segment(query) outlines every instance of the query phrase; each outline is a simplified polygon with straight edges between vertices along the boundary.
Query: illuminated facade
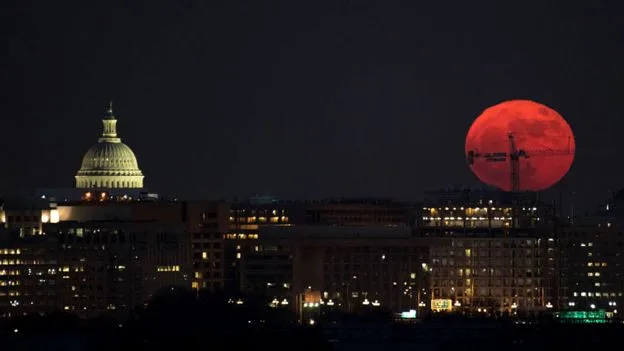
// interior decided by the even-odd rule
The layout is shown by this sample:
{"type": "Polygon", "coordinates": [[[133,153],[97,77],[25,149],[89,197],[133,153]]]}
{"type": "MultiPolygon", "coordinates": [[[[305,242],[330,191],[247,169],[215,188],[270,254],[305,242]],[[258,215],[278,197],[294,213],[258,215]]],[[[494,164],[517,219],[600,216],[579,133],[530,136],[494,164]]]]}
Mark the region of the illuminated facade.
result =
{"type": "Polygon", "coordinates": [[[529,205],[513,207],[509,205],[495,204],[492,199],[486,202],[472,203],[448,203],[442,206],[424,207],[419,227],[430,229],[423,233],[434,233],[431,229],[437,229],[441,232],[457,233],[464,231],[468,233],[473,230],[490,230],[499,232],[507,236],[512,234],[514,228],[534,228],[542,226],[546,219],[553,214],[552,209],[542,206],[529,205]]]}
{"type": "Polygon", "coordinates": [[[83,158],[81,167],[75,176],[76,188],[143,188],[143,181],[144,177],[140,169],[135,155],[131,149],[121,141],[117,134],[116,128],[117,120],[112,112],[112,104],[108,111],[108,115],[102,120],[103,124],[103,132],[97,143],[88,150],[83,158]]]}
{"type": "Polygon", "coordinates": [[[469,312],[501,313],[536,312],[554,307],[557,302],[557,280],[556,275],[557,255],[554,224],[549,221],[552,216],[552,208],[532,202],[518,202],[513,205],[479,196],[448,199],[423,208],[422,216],[414,234],[418,236],[439,239],[430,245],[431,275],[431,294],[434,299],[451,299],[455,308],[469,312]]]}
{"type": "Polygon", "coordinates": [[[9,205],[5,204],[0,207],[0,228],[5,228],[10,231],[19,233],[22,237],[34,235],[42,235],[43,223],[55,223],[59,221],[59,213],[55,203],[51,203],[47,201],[35,201],[28,204],[17,204],[9,205]]]}
{"type": "Polygon", "coordinates": [[[442,245],[432,246],[431,251],[431,288],[433,299],[452,299],[455,306],[471,311],[482,310],[496,312],[537,311],[553,304],[555,293],[548,260],[544,255],[541,238],[453,238],[442,245]]]}
{"type": "Polygon", "coordinates": [[[42,236],[20,236],[18,232],[6,230],[0,230],[0,317],[8,317],[34,313],[54,311],[58,306],[57,289],[58,275],[57,277],[58,263],[56,253],[58,247],[56,239],[42,236]]]}
{"type": "Polygon", "coordinates": [[[624,238],[622,228],[575,225],[562,228],[559,235],[560,255],[560,309],[579,310],[591,311],[600,309],[611,315],[624,305],[624,238]]]}

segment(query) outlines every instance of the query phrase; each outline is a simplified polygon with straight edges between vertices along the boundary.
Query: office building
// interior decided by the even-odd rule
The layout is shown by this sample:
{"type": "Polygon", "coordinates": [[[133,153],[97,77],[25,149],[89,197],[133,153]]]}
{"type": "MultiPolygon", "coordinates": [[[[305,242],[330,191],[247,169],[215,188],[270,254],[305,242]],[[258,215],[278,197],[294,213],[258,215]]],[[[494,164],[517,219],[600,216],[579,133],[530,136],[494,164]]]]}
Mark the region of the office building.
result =
{"type": "Polygon", "coordinates": [[[491,192],[450,191],[444,193],[436,199],[429,198],[422,210],[422,217],[414,232],[416,236],[435,239],[430,247],[431,272],[431,292],[433,300],[451,300],[453,309],[469,312],[496,313],[538,313],[552,308],[557,304],[555,229],[552,207],[524,198],[517,198],[512,201],[506,200],[506,194],[491,192]]]}

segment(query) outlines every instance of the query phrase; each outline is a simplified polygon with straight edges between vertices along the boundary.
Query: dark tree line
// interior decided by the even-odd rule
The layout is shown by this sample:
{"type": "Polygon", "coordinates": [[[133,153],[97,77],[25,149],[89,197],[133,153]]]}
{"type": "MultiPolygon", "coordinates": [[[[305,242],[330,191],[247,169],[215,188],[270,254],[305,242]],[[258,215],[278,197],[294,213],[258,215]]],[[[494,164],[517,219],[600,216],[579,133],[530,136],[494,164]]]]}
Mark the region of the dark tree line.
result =
{"type": "Polygon", "coordinates": [[[22,317],[7,321],[1,327],[3,339],[16,350],[44,349],[49,350],[108,350],[114,349],[153,350],[174,350],[178,348],[221,350],[246,347],[270,347],[278,350],[283,349],[324,350],[329,346],[323,341],[320,331],[315,328],[298,326],[295,315],[285,308],[270,308],[267,299],[261,296],[240,296],[233,298],[228,293],[197,293],[183,288],[169,287],[157,294],[143,307],[134,308],[128,319],[122,322],[105,316],[84,321],[68,313],[58,312],[44,316],[36,315],[22,317]],[[243,303],[235,303],[240,299],[243,303]],[[42,343],[47,347],[41,348],[42,343]]]}

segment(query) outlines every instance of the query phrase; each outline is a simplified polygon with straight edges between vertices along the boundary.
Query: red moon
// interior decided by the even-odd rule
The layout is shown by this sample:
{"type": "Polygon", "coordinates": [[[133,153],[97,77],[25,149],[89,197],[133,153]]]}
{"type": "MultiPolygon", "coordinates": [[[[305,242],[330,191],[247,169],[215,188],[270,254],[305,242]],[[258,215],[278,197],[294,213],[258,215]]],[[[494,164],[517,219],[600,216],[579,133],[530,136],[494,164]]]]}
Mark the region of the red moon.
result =
{"type": "Polygon", "coordinates": [[[564,118],[556,111],[544,105],[528,100],[513,100],[503,102],[488,108],[474,121],[469,130],[466,138],[465,151],[467,157],[470,150],[481,154],[496,153],[506,153],[507,157],[501,162],[488,162],[483,158],[476,158],[470,165],[471,170],[482,182],[506,191],[513,191],[511,170],[509,133],[513,133],[517,150],[522,150],[526,152],[527,157],[520,157],[518,162],[519,170],[519,186],[521,191],[540,191],[551,187],[564,177],[569,170],[574,160],[575,142],[574,136],[571,128],[564,118]]]}

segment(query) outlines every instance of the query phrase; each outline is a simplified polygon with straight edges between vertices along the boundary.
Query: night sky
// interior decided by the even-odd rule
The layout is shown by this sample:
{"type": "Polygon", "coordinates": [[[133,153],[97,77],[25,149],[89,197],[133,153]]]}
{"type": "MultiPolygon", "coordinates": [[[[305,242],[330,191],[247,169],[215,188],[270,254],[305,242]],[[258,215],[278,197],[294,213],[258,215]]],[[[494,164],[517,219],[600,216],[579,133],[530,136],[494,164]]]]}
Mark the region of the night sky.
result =
{"type": "Polygon", "coordinates": [[[564,184],[586,202],[593,205],[624,185],[620,164],[624,159],[614,151],[623,150],[624,52],[624,6],[621,1],[411,1],[407,2],[381,1],[118,1],[22,1],[0,4],[0,112],[2,116],[0,194],[9,194],[41,187],[71,187],[84,152],[97,140],[108,101],[113,99],[121,139],[135,151],[149,190],[195,198],[227,198],[266,193],[289,199],[349,196],[382,196],[419,199],[425,190],[449,186],[479,186],[464,160],[464,137],[472,121],[486,107],[508,99],[532,99],[556,109],[567,119],[577,136],[577,159],[564,184]]]}

